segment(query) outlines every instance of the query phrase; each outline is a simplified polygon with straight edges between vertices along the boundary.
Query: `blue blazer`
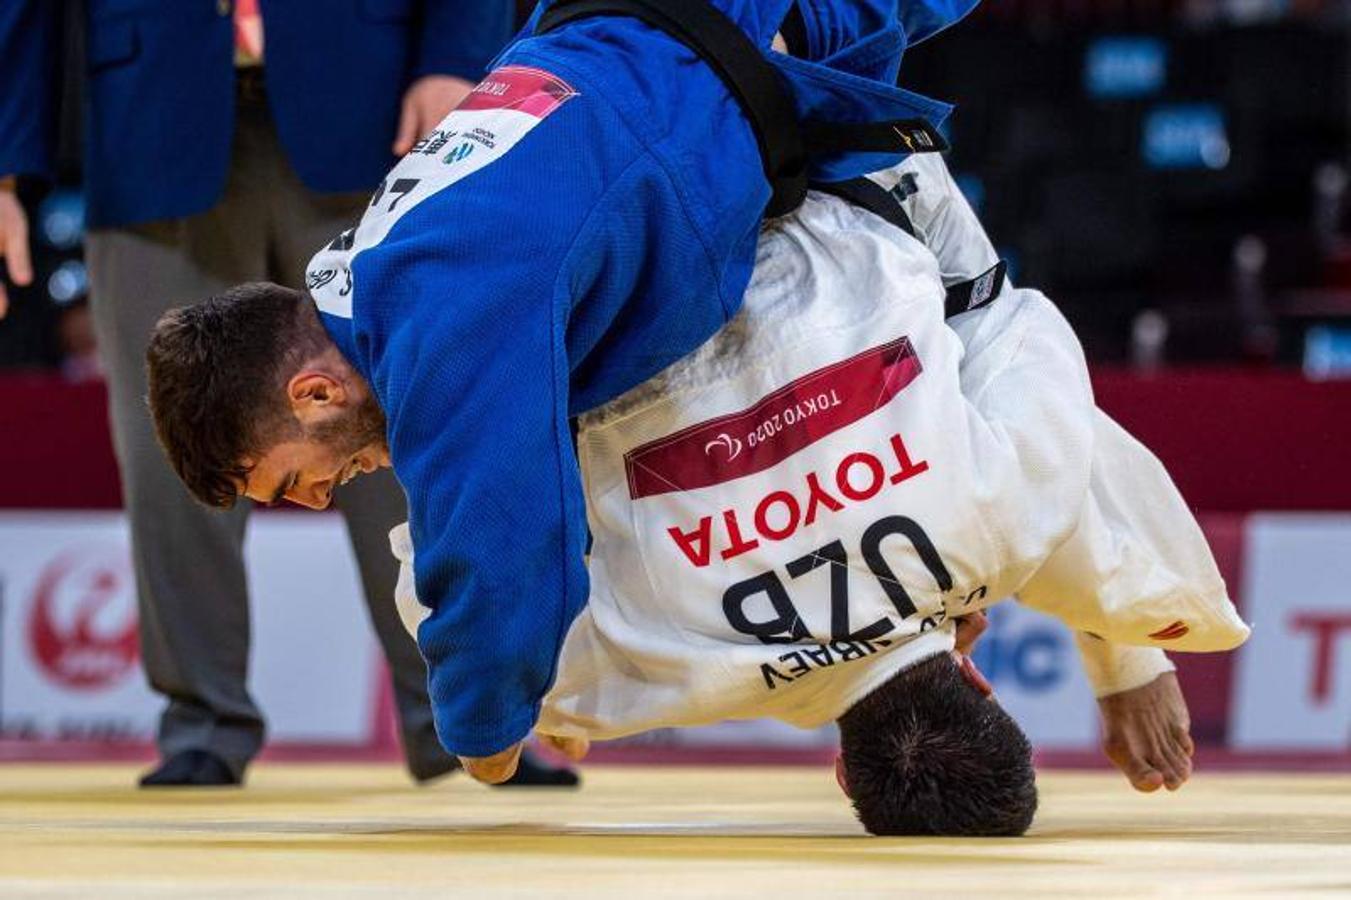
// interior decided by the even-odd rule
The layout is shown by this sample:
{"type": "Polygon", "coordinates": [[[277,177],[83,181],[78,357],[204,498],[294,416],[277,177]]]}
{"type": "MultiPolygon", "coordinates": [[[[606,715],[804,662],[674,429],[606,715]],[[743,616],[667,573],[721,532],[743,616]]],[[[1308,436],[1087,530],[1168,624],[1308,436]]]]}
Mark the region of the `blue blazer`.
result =
{"type": "MultiPolygon", "coordinates": [[[[100,227],[184,216],[207,210],[219,199],[227,180],[234,120],[232,0],[82,0],[87,22],[86,59],[87,89],[85,174],[90,225],[100,227]]],[[[415,78],[436,72],[478,80],[486,64],[510,36],[515,12],[512,0],[262,0],[269,101],[280,140],[303,183],[319,192],[370,190],[394,161],[391,151],[403,91],[415,78]]],[[[4,0],[0,5],[0,174],[46,174],[52,169],[61,38],[60,3],[55,0],[4,0]]]]}

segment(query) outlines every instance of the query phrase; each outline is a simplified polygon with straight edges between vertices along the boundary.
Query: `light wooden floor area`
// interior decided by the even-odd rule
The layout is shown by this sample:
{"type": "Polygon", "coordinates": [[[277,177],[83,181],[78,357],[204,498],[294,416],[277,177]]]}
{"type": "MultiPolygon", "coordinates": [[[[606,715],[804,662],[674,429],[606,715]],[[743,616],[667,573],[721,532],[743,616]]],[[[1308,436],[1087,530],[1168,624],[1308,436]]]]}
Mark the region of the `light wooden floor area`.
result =
{"type": "Polygon", "coordinates": [[[1011,840],[874,839],[862,835],[826,769],[591,768],[582,792],[489,791],[457,777],[432,788],[413,788],[393,766],[270,765],[255,768],[247,789],[154,794],[130,789],[136,770],[125,766],[0,765],[0,897],[94,900],[183,897],[258,898],[353,898],[616,897],[633,900],[661,897],[840,898],[879,896],[1124,897],[1224,897],[1351,896],[1351,777],[1201,776],[1178,795],[1135,796],[1118,776],[1105,774],[1043,774],[1041,811],[1032,836],[1011,840]]]}

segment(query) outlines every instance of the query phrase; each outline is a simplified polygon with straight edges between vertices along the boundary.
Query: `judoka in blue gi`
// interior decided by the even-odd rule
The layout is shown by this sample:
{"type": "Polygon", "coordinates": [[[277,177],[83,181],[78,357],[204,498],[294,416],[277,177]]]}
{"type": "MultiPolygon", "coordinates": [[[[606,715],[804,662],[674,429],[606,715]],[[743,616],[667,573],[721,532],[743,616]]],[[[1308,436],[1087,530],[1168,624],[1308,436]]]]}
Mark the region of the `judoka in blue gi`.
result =
{"type": "Polygon", "coordinates": [[[419,631],[440,738],[474,776],[493,782],[509,777],[554,676],[560,645],[587,598],[585,510],[568,420],[636,386],[697,347],[738,311],[764,218],[793,209],[808,182],[839,182],[895,163],[908,152],[937,149],[949,106],[894,87],[903,51],[963,16],[972,0],[710,0],[546,0],[472,95],[388,173],[359,224],[319,252],[309,266],[306,295],[273,285],[252,283],[165,317],[149,347],[150,399],[161,441],[185,484],[204,502],[228,507],[238,496],[324,508],[334,487],[364,470],[391,464],[409,497],[418,596],[433,610],[419,631]],[[779,30],[793,36],[794,56],[770,49],[779,30]],[[307,364],[325,354],[341,354],[331,367],[307,364]]]}

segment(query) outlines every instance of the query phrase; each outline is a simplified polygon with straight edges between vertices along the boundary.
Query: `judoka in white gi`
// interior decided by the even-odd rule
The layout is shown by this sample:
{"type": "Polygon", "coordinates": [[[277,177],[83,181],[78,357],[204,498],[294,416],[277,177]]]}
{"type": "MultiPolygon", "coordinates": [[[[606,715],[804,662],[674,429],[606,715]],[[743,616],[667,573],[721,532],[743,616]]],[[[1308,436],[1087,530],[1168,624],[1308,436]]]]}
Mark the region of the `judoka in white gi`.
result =
{"type": "MultiPolygon", "coordinates": [[[[916,236],[834,196],[813,194],[799,212],[765,226],[744,310],[709,343],[642,386],[581,418],[578,441],[592,535],[590,605],[572,625],[537,730],[577,754],[591,740],[730,719],[772,717],[809,729],[837,719],[842,731],[841,781],[867,829],[880,833],[1010,834],[1025,831],[1036,805],[1027,743],[996,703],[986,702],[951,663],[959,619],[1011,595],[1074,629],[1088,675],[1104,707],[1109,753],[1140,790],[1179,786],[1190,771],[1186,710],[1164,650],[1229,650],[1247,638],[1196,522],[1157,459],[1095,407],[1080,346],[1066,321],[1043,294],[1006,285],[993,303],[944,321],[945,287],[983,274],[998,262],[993,247],[938,156],[929,154],[872,177],[904,202],[916,236]]],[[[408,571],[414,548],[402,527],[390,537],[405,566],[399,606],[411,628],[422,618],[408,571]]]]}

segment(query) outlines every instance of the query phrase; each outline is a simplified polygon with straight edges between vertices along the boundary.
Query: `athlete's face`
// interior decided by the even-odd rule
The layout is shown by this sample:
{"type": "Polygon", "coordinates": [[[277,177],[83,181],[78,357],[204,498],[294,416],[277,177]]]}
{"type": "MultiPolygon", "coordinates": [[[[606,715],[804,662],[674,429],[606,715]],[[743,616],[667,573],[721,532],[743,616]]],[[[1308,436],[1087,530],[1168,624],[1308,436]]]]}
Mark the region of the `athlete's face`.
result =
{"type": "Polygon", "coordinates": [[[263,504],[277,503],[284,499],[305,507],[322,510],[329,506],[335,488],[357,476],[389,465],[389,458],[383,440],[354,447],[339,446],[311,439],[301,439],[277,444],[259,458],[250,471],[243,487],[243,495],[263,504]]]}
{"type": "Polygon", "coordinates": [[[334,489],[359,475],[390,465],[383,416],[368,390],[348,380],[326,374],[301,373],[287,387],[299,427],[293,427],[256,458],[244,461],[249,473],[240,487],[240,493],[260,503],[271,504],[284,499],[315,510],[329,507],[334,489]]]}

